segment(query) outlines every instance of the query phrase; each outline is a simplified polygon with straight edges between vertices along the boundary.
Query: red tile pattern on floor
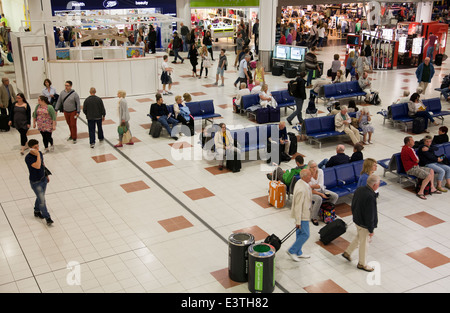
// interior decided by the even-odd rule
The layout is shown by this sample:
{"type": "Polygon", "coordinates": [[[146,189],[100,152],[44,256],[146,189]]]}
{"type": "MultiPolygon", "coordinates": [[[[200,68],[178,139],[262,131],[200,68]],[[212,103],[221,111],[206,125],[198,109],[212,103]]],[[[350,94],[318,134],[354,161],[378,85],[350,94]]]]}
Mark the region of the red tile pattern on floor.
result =
{"type": "Polygon", "coordinates": [[[166,159],[159,159],[161,160],[157,160],[146,162],[148,165],[154,169],[171,166],[174,165],[166,159]]]}
{"type": "Polygon", "coordinates": [[[255,240],[255,242],[262,240],[264,240],[269,234],[261,229],[261,228],[255,225],[256,226],[247,227],[242,229],[231,231],[234,233],[249,233],[253,235],[255,240]]]}
{"type": "Polygon", "coordinates": [[[267,208],[274,207],[269,203],[268,199],[268,195],[252,199],[252,201],[253,201],[263,208],[265,209],[267,208]]]}
{"type": "Polygon", "coordinates": [[[135,181],[137,182],[133,182],[119,185],[128,193],[129,193],[143,190],[151,188],[144,182],[142,181],[135,181]]]}
{"type": "Polygon", "coordinates": [[[188,148],[192,147],[192,145],[188,143],[183,141],[178,141],[180,142],[171,143],[168,145],[175,149],[179,149],[188,148]]]}
{"type": "Polygon", "coordinates": [[[183,216],[179,216],[177,217],[171,218],[159,221],[157,222],[168,232],[172,232],[184,229],[195,226],[190,222],[183,216]]]}
{"type": "Polygon", "coordinates": [[[242,284],[244,283],[238,282],[236,282],[230,279],[229,275],[228,268],[224,268],[224,269],[219,270],[209,273],[226,289],[237,286],[242,284]]]}
{"type": "Polygon", "coordinates": [[[214,166],[210,167],[204,168],[213,175],[217,175],[221,174],[230,173],[231,171],[225,167],[221,170],[220,171],[218,166],[214,166]]]}
{"type": "Polygon", "coordinates": [[[89,133],[87,132],[80,132],[82,133],[77,133],[77,139],[82,139],[89,138],[89,133]]]}
{"type": "Polygon", "coordinates": [[[418,224],[426,228],[426,227],[430,227],[439,224],[446,222],[426,212],[423,211],[418,213],[406,216],[405,217],[418,224]]]}
{"type": "Polygon", "coordinates": [[[143,98],[139,99],[136,99],[136,101],[140,103],[148,102],[152,102],[154,101],[150,98],[143,98]]]}
{"type": "Polygon", "coordinates": [[[202,96],[207,94],[203,92],[202,92],[192,92],[191,95],[194,96],[202,96]]]}
{"type": "Polygon", "coordinates": [[[426,266],[432,269],[433,268],[446,264],[450,262],[450,258],[446,257],[446,256],[441,254],[433,249],[428,247],[412,252],[408,253],[407,255],[426,266]]]}
{"type": "Polygon", "coordinates": [[[204,199],[205,198],[215,196],[213,193],[206,188],[202,187],[202,188],[193,189],[193,190],[184,191],[184,194],[190,198],[195,201],[196,200],[204,199]]]}
{"type": "Polygon", "coordinates": [[[111,125],[116,123],[112,120],[110,119],[109,119],[104,121],[103,120],[102,125],[111,125]]]}
{"type": "MultiPolygon", "coordinates": [[[[334,255],[338,255],[343,253],[346,250],[350,243],[346,240],[340,237],[339,237],[335,239],[330,243],[326,245],[324,245],[321,241],[317,241],[316,244],[320,246],[329,252],[334,255]]],[[[323,227],[320,223],[319,226],[323,227]]]]}
{"type": "Polygon", "coordinates": [[[150,129],[151,127],[151,123],[147,123],[145,124],[140,124],[141,127],[145,129],[150,129]]]}
{"type": "Polygon", "coordinates": [[[117,158],[112,154],[106,154],[102,155],[94,156],[92,158],[95,162],[100,163],[106,162],[108,161],[117,160],[117,158]]]}
{"type": "Polygon", "coordinates": [[[309,293],[347,293],[347,291],[342,288],[333,281],[329,279],[329,280],[324,281],[305,287],[303,289],[309,293]]]}

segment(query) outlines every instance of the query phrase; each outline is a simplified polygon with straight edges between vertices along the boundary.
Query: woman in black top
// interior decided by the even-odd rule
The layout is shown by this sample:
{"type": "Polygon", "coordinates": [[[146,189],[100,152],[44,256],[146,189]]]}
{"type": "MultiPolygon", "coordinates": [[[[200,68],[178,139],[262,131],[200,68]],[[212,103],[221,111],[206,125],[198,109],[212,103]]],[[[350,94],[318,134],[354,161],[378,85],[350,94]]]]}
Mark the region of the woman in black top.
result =
{"type": "Polygon", "coordinates": [[[150,29],[149,31],[148,38],[150,46],[151,53],[154,54],[156,53],[156,45],[157,35],[156,31],[153,26],[154,25],[150,25],[150,29]]]}
{"type": "Polygon", "coordinates": [[[198,63],[198,52],[194,41],[194,45],[193,43],[190,48],[189,55],[190,62],[192,66],[192,73],[193,71],[192,77],[197,77],[196,71],[197,71],[196,67],[198,63]]]}
{"type": "Polygon", "coordinates": [[[10,117],[9,125],[14,127],[18,130],[20,134],[21,144],[21,149],[20,153],[24,156],[24,151],[28,148],[26,145],[28,140],[27,135],[28,130],[31,125],[31,109],[25,98],[24,93],[19,93],[16,97],[16,102],[13,103],[11,112],[10,117]]]}
{"type": "Polygon", "coordinates": [[[448,131],[448,130],[447,126],[442,126],[439,128],[438,135],[434,136],[432,143],[434,145],[441,144],[449,142],[448,131]]]}
{"type": "Polygon", "coordinates": [[[212,44],[211,35],[210,31],[207,31],[205,37],[203,39],[203,44],[207,47],[208,51],[209,52],[211,56],[211,60],[214,61],[213,55],[212,44]]]}

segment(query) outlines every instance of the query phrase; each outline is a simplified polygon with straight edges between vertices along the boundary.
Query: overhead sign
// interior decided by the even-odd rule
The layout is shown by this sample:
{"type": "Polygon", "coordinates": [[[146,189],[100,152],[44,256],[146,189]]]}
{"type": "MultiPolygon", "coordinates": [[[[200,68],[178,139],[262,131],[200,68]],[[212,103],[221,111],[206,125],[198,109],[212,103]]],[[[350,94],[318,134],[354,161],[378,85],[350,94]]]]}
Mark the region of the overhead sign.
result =
{"type": "Polygon", "coordinates": [[[198,8],[213,7],[217,8],[226,7],[259,7],[259,0],[191,0],[190,3],[190,7],[193,8],[198,8]]]}
{"type": "Polygon", "coordinates": [[[91,0],[79,1],[57,0],[51,0],[51,3],[53,11],[81,10],[91,10],[114,9],[132,9],[155,8],[160,8],[162,14],[172,13],[176,13],[176,0],[91,0]]]}

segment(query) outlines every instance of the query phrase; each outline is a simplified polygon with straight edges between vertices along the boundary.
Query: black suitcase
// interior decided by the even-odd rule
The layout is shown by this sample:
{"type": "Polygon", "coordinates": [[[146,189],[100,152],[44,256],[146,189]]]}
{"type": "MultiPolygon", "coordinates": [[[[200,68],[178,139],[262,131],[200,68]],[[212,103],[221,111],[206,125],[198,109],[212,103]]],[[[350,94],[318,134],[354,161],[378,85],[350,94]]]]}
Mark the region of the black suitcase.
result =
{"type": "Polygon", "coordinates": [[[289,155],[293,155],[297,153],[297,149],[298,145],[297,141],[297,137],[294,133],[290,132],[289,131],[288,135],[290,142],[289,151],[289,155]]]}
{"type": "Polygon", "coordinates": [[[427,119],[426,119],[423,117],[415,117],[413,121],[412,132],[415,134],[420,134],[424,132],[427,128],[427,119]]]}
{"type": "Polygon", "coordinates": [[[270,106],[268,107],[269,111],[269,122],[280,122],[280,107],[274,108],[270,106]]]}
{"type": "Polygon", "coordinates": [[[286,79],[287,78],[294,78],[296,77],[297,69],[290,67],[284,69],[286,79]]]}
{"type": "Polygon", "coordinates": [[[239,172],[241,168],[241,161],[242,160],[238,159],[238,154],[235,152],[233,156],[233,159],[230,159],[227,155],[226,168],[230,170],[234,173],[237,172],[239,172]]]}
{"type": "Polygon", "coordinates": [[[283,67],[281,66],[274,65],[272,68],[272,75],[275,76],[281,76],[283,73],[283,67]]]}
{"type": "Polygon", "coordinates": [[[296,232],[296,227],[294,227],[283,239],[279,239],[279,237],[274,234],[270,235],[265,238],[264,243],[266,243],[274,247],[276,252],[279,250],[282,244],[283,243],[294,233],[296,232]]]}
{"type": "Polygon", "coordinates": [[[159,137],[162,130],[162,124],[156,120],[152,122],[149,134],[154,138],[158,138],[159,137]]]}
{"type": "Polygon", "coordinates": [[[443,54],[436,54],[434,63],[436,64],[434,65],[440,66],[442,65],[443,59],[443,54]]]}
{"type": "Polygon", "coordinates": [[[270,119],[269,112],[269,108],[259,108],[256,112],[256,122],[260,124],[268,123],[270,119]]]}
{"type": "Polygon", "coordinates": [[[5,114],[1,114],[3,115],[0,115],[0,131],[6,132],[10,130],[10,126],[8,125],[9,121],[9,116],[5,114]]]}
{"type": "Polygon", "coordinates": [[[321,228],[319,232],[320,236],[320,241],[325,245],[326,245],[346,232],[346,230],[347,226],[344,221],[340,219],[336,219],[336,220],[328,224],[322,228],[321,228]]]}

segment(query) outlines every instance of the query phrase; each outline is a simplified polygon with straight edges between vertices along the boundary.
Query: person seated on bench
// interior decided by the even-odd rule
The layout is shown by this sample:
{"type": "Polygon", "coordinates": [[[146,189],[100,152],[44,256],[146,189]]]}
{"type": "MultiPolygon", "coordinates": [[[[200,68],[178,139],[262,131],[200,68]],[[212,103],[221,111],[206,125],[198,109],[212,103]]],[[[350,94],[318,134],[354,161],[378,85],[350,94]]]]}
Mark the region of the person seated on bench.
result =
{"type": "Polygon", "coordinates": [[[374,158],[368,158],[364,160],[362,169],[357,185],[357,187],[364,186],[367,184],[367,180],[370,175],[374,174],[377,169],[377,162],[374,158]]]}
{"type": "Polygon", "coordinates": [[[262,85],[261,85],[260,81],[256,80],[255,79],[254,84],[255,84],[250,93],[251,94],[259,94],[261,90],[262,85]]]}
{"type": "Polygon", "coordinates": [[[159,121],[162,125],[167,131],[170,137],[178,141],[178,136],[172,136],[172,129],[177,125],[179,121],[172,117],[168,110],[166,105],[161,94],[159,93],[155,94],[156,102],[151,105],[150,114],[153,121],[159,121]],[[172,127],[169,126],[171,123],[172,127]]]}
{"type": "MultiPolygon", "coordinates": [[[[269,180],[273,180],[275,179],[282,182],[283,183],[287,186],[289,186],[294,176],[298,175],[302,169],[308,168],[306,164],[304,164],[304,159],[301,155],[297,155],[295,158],[296,167],[289,170],[284,171],[279,166],[271,173],[267,173],[266,175],[269,180]]],[[[292,189],[290,193],[293,193],[292,189]]]]}
{"type": "Polygon", "coordinates": [[[408,90],[404,90],[402,96],[403,97],[401,97],[395,102],[396,104],[403,103],[408,103],[410,99],[410,91],[408,90]]]}
{"type": "Polygon", "coordinates": [[[192,117],[189,109],[184,102],[182,97],[178,95],[175,98],[175,104],[173,105],[174,117],[185,126],[189,127],[190,131],[190,135],[193,135],[194,131],[194,121],[193,117],[192,117]]]}
{"type": "Polygon", "coordinates": [[[368,107],[363,107],[360,111],[356,113],[356,117],[358,121],[359,128],[361,128],[363,132],[363,143],[366,144],[372,144],[372,141],[371,141],[374,130],[374,128],[371,122],[371,116],[368,107]],[[368,141],[366,140],[367,138],[367,133],[368,135],[368,141]]]}
{"type": "Polygon", "coordinates": [[[360,77],[359,78],[358,83],[363,92],[365,92],[366,93],[365,98],[365,102],[369,103],[371,99],[370,98],[372,91],[371,87],[371,83],[368,77],[368,72],[366,71],[364,71],[362,76],[360,77]]]}
{"type": "Polygon", "coordinates": [[[270,92],[268,92],[268,86],[267,84],[263,84],[259,93],[260,101],[260,105],[264,108],[270,106],[274,108],[278,107],[277,106],[277,103],[275,99],[272,96],[270,92]]]}
{"type": "Polygon", "coordinates": [[[335,115],[335,127],[336,131],[340,132],[344,132],[348,135],[349,135],[351,140],[354,146],[357,142],[361,142],[360,138],[360,134],[358,129],[351,125],[352,120],[348,114],[348,107],[345,105],[341,105],[340,108],[341,108],[341,112],[335,115]]]}
{"type": "Polygon", "coordinates": [[[240,155],[238,148],[234,146],[234,142],[233,137],[230,132],[226,127],[226,123],[220,123],[219,126],[221,130],[215,133],[214,139],[215,147],[215,151],[218,153],[216,158],[220,161],[219,170],[223,170],[223,167],[226,159],[233,159],[236,155],[240,161],[240,155]]]}
{"type": "Polygon", "coordinates": [[[432,142],[433,145],[441,144],[449,142],[448,131],[448,127],[446,126],[441,126],[438,131],[438,135],[435,135],[432,142]]]}
{"type": "Polygon", "coordinates": [[[312,160],[308,162],[308,167],[311,172],[312,176],[311,180],[309,184],[312,190],[312,202],[313,202],[311,210],[311,222],[318,227],[319,211],[323,201],[328,201],[335,205],[339,197],[336,193],[326,189],[324,183],[324,175],[323,170],[319,168],[315,161],[312,160]]]}
{"type": "Polygon", "coordinates": [[[450,75],[446,75],[443,79],[443,80],[440,86],[441,91],[441,95],[448,101],[450,101],[450,75]]]}
{"type": "Polygon", "coordinates": [[[345,76],[344,75],[342,71],[342,70],[339,69],[336,73],[336,75],[333,81],[332,80],[333,85],[335,83],[339,83],[346,82],[345,76]]]}
{"type": "Polygon", "coordinates": [[[322,169],[332,167],[337,165],[350,163],[350,157],[344,153],[345,151],[345,146],[341,144],[338,144],[336,148],[336,155],[331,157],[330,159],[325,158],[325,159],[321,161],[318,165],[318,167],[322,169]]]}
{"type": "Polygon", "coordinates": [[[417,154],[419,158],[419,165],[427,167],[432,169],[436,173],[437,177],[436,189],[442,192],[447,192],[447,190],[442,187],[442,183],[445,177],[446,182],[445,187],[450,188],[450,166],[443,164],[444,158],[440,155],[436,155],[435,152],[438,148],[432,144],[432,136],[425,136],[423,143],[418,149],[417,154]]]}
{"type": "MultiPolygon", "coordinates": [[[[278,126],[279,132],[279,140],[278,142],[274,141],[270,136],[268,139],[268,145],[271,147],[267,150],[270,152],[275,150],[275,151],[279,150],[279,159],[278,157],[279,162],[285,161],[288,162],[292,159],[289,155],[290,142],[288,137],[287,132],[286,126],[284,121],[281,121],[278,126]]],[[[271,163],[271,158],[269,157],[267,161],[267,163],[271,163]]]]}
{"type": "Polygon", "coordinates": [[[354,162],[363,160],[363,155],[362,151],[364,148],[364,146],[360,143],[358,143],[354,145],[353,152],[352,156],[350,158],[350,162],[354,162]]]}
{"type": "Polygon", "coordinates": [[[404,139],[404,145],[401,151],[401,159],[405,172],[409,175],[414,176],[422,180],[420,188],[416,195],[423,200],[427,199],[424,194],[424,190],[426,186],[430,183],[431,187],[431,193],[436,193],[440,194],[441,192],[435,188],[434,183],[434,173],[433,169],[427,167],[423,167],[419,166],[419,158],[413,148],[414,144],[414,140],[412,136],[406,136],[404,139]]]}
{"type": "MultiPolygon", "coordinates": [[[[331,109],[334,105],[334,109],[332,109],[328,115],[328,116],[333,115],[340,113],[340,103],[341,102],[337,101],[333,105],[326,109],[331,109]]],[[[351,113],[358,112],[359,110],[357,106],[356,107],[356,102],[353,100],[349,100],[348,103],[348,112],[351,113]]]]}
{"type": "Polygon", "coordinates": [[[426,109],[425,105],[421,102],[419,93],[413,93],[408,104],[408,116],[413,118],[418,117],[424,117],[426,120],[427,118],[426,127],[428,126],[428,120],[432,122],[435,126],[439,125],[430,114],[426,109]]]}
{"type": "Polygon", "coordinates": [[[242,98],[242,96],[246,95],[250,95],[250,91],[247,87],[247,85],[245,82],[241,82],[240,85],[239,89],[236,95],[236,99],[235,102],[240,109],[242,110],[244,109],[241,102],[242,98]]]}

